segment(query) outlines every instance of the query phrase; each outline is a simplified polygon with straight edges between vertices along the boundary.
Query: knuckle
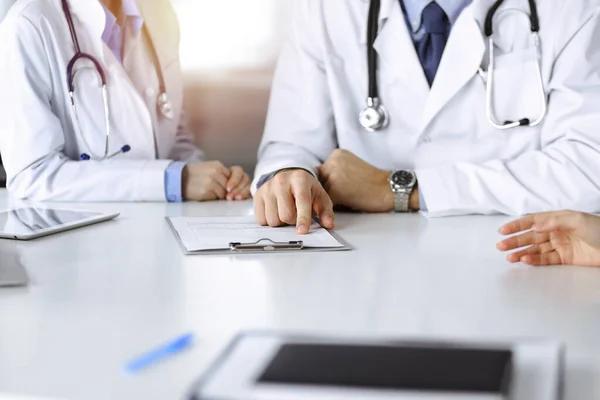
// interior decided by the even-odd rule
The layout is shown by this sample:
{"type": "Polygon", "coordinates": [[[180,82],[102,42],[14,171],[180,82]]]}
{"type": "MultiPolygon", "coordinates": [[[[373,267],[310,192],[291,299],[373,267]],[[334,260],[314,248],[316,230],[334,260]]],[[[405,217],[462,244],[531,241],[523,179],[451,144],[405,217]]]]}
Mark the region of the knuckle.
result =
{"type": "Polygon", "coordinates": [[[306,178],[306,171],[302,170],[294,170],[291,175],[292,179],[297,182],[301,182],[305,180],[306,178]]]}
{"type": "Polygon", "coordinates": [[[273,216],[267,216],[267,221],[269,226],[274,227],[278,227],[282,225],[281,221],[277,217],[273,216]]]}
{"type": "Polygon", "coordinates": [[[296,196],[296,198],[297,202],[302,204],[309,203],[311,200],[308,192],[306,191],[300,191],[296,196]]]}
{"type": "Polygon", "coordinates": [[[279,216],[281,221],[287,224],[291,224],[295,222],[295,217],[293,213],[289,210],[280,210],[279,216]]]}
{"type": "Polygon", "coordinates": [[[284,185],[287,181],[287,176],[286,178],[285,174],[279,173],[270,180],[274,183],[278,185],[284,185]]]}
{"type": "Polygon", "coordinates": [[[296,222],[299,225],[307,225],[311,223],[311,219],[309,217],[303,216],[299,216],[296,222]]]}

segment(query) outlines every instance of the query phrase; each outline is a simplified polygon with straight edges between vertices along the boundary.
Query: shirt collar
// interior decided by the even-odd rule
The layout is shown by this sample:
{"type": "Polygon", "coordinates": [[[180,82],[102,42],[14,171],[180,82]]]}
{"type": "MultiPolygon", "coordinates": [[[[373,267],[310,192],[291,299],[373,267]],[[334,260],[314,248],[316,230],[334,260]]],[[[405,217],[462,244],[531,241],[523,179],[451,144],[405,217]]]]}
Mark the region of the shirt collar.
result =
{"type": "Polygon", "coordinates": [[[114,31],[117,26],[117,19],[102,1],[102,5],[105,12],[106,17],[106,21],[104,30],[102,36],[103,41],[108,44],[111,39],[114,31]]]}
{"type": "MultiPolygon", "coordinates": [[[[422,23],[422,16],[423,10],[434,0],[402,0],[403,4],[412,32],[416,33],[421,29],[422,23]]],[[[452,26],[466,7],[472,3],[472,0],[435,0],[444,11],[450,20],[452,26]]]]}
{"type": "Polygon", "coordinates": [[[129,28],[131,29],[134,36],[140,33],[144,23],[143,17],[136,0],[122,0],[122,5],[118,15],[116,16],[110,11],[106,5],[106,0],[100,0],[106,13],[106,23],[103,38],[107,38],[110,37],[111,33],[117,26],[122,29],[127,23],[129,28]]]}

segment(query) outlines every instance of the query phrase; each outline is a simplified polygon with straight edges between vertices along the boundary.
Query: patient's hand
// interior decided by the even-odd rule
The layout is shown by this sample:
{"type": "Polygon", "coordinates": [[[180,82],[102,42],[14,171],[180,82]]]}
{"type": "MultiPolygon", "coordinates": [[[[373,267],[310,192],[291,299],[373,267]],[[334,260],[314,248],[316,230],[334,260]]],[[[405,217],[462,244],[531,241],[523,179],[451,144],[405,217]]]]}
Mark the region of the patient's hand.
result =
{"type": "Polygon", "coordinates": [[[508,260],[513,263],[522,262],[526,264],[536,266],[559,265],[572,265],[600,267],[600,217],[589,214],[567,211],[534,214],[512,222],[500,228],[500,233],[504,235],[518,234],[499,242],[497,246],[500,251],[507,251],[525,247],[526,248],[508,255],[508,260]]]}

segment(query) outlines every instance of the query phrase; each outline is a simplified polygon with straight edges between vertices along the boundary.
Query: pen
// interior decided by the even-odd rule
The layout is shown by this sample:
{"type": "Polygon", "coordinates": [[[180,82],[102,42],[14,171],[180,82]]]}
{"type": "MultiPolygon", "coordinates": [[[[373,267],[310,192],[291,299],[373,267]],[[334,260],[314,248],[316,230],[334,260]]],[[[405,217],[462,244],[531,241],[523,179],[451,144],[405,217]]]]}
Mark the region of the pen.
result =
{"type": "Polygon", "coordinates": [[[194,336],[192,333],[188,333],[177,338],[168,343],[161,346],[144,354],[132,361],[126,364],[125,368],[127,372],[134,373],[139,371],[147,367],[152,364],[179,353],[185,350],[191,346],[193,342],[194,336]]]}

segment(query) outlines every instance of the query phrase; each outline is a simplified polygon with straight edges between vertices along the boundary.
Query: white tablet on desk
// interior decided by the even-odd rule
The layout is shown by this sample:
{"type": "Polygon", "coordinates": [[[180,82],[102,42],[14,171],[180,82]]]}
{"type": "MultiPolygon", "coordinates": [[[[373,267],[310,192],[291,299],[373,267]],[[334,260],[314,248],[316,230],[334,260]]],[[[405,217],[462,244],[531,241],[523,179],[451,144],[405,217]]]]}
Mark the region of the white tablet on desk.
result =
{"type": "Polygon", "coordinates": [[[6,239],[27,240],[35,239],[41,237],[114,219],[119,216],[119,213],[103,213],[75,210],[40,208],[30,207],[32,208],[21,208],[0,212],[0,238],[6,239]]]}
{"type": "Polygon", "coordinates": [[[189,400],[450,400],[557,400],[561,399],[562,348],[559,344],[542,341],[516,343],[454,342],[402,340],[396,341],[280,335],[274,332],[240,335],[213,365],[192,391],[189,400]]]}

